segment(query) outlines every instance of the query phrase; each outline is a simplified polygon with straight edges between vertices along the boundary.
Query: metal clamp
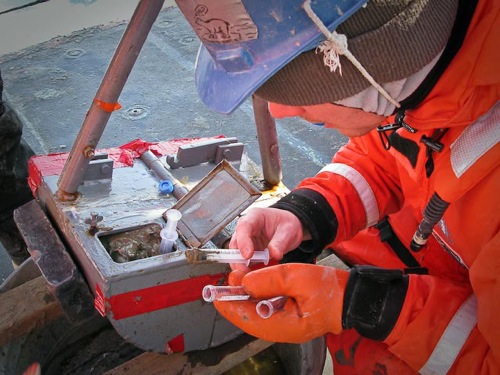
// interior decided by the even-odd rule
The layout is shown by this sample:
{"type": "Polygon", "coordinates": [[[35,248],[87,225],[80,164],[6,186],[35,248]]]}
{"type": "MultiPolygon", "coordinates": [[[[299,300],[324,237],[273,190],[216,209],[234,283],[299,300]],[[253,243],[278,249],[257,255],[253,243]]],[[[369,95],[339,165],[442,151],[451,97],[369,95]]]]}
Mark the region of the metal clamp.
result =
{"type": "Polygon", "coordinates": [[[108,155],[104,153],[105,154],[96,154],[89,163],[89,165],[83,177],[83,181],[108,180],[112,180],[113,170],[113,160],[108,158],[108,155]]]}
{"type": "Polygon", "coordinates": [[[232,137],[200,142],[180,146],[177,152],[177,155],[168,155],[165,160],[172,170],[173,169],[198,165],[207,162],[218,164],[224,159],[234,164],[239,162],[240,164],[244,145],[235,138],[232,137]]]}

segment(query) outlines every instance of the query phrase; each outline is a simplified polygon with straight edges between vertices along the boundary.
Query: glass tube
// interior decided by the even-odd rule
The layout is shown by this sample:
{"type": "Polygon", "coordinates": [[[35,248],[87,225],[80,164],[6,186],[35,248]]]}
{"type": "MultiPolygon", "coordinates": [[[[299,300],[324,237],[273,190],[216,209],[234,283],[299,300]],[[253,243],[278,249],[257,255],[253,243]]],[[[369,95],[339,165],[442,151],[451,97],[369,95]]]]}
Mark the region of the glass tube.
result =
{"type": "Polygon", "coordinates": [[[261,318],[266,319],[272,316],[276,312],[282,309],[286,303],[287,297],[285,296],[279,296],[268,299],[259,301],[256,306],[256,312],[261,318]]]}
{"type": "Polygon", "coordinates": [[[206,302],[221,301],[249,300],[250,296],[243,290],[245,289],[241,286],[222,286],[206,285],[203,289],[202,294],[203,298],[206,302]]]}

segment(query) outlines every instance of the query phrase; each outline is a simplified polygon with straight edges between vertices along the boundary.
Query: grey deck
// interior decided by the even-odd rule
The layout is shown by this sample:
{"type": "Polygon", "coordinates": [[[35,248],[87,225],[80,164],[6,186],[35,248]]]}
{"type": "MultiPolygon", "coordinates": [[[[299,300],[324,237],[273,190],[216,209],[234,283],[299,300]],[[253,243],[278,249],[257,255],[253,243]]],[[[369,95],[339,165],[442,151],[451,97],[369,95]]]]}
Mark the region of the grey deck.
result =
{"type": "MultiPolygon", "coordinates": [[[[245,151],[257,164],[260,160],[251,104],[249,100],[231,115],[219,115],[206,108],[198,97],[194,85],[194,63],[199,42],[177,8],[165,8],[157,19],[120,97],[121,109],[113,113],[97,148],[116,147],[138,138],[152,142],[177,138],[213,136],[223,134],[229,137],[236,137],[245,144],[245,151]]],[[[88,28],[15,52],[0,56],[0,64],[5,87],[5,97],[20,115],[25,124],[24,136],[37,154],[60,152],[69,152],[115,50],[126,27],[125,23],[112,24],[88,28]]],[[[288,188],[293,188],[305,177],[315,174],[346,140],[336,132],[308,124],[298,119],[277,121],[277,126],[284,177],[283,181],[288,188]]]]}

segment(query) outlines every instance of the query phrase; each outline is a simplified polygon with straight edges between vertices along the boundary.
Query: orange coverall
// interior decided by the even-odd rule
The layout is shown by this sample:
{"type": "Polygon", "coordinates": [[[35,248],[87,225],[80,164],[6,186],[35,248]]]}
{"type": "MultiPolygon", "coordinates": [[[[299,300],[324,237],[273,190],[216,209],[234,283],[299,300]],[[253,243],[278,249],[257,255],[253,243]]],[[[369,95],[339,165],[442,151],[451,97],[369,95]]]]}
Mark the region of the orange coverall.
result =
{"type": "Polygon", "coordinates": [[[386,242],[380,242],[379,230],[372,226],[387,216],[394,233],[407,248],[422,217],[426,205],[435,191],[445,201],[450,203],[441,221],[435,227],[426,247],[420,251],[411,253],[420,266],[428,269],[428,275],[410,274],[407,294],[397,321],[390,334],[381,342],[359,337],[353,330],[346,330],[342,335],[328,337],[328,343],[335,365],[335,374],[350,373],[379,373],[398,374],[407,372],[465,374],[500,374],[500,144],[500,20],[500,0],[478,2],[462,46],[430,92],[417,108],[406,111],[404,121],[418,132],[412,133],[402,127],[396,131],[400,139],[412,141],[418,146],[409,156],[394,147],[385,150],[376,131],[364,136],[352,139],[334,156],[333,161],[314,177],[305,180],[296,188],[313,190],[325,197],[339,219],[336,240],[328,246],[351,265],[359,264],[402,269],[407,267],[386,242]],[[422,142],[422,136],[432,137],[438,129],[448,129],[439,140],[444,146],[442,152],[430,151],[422,142]],[[378,350],[386,351],[386,361],[372,354],[378,350]]]}

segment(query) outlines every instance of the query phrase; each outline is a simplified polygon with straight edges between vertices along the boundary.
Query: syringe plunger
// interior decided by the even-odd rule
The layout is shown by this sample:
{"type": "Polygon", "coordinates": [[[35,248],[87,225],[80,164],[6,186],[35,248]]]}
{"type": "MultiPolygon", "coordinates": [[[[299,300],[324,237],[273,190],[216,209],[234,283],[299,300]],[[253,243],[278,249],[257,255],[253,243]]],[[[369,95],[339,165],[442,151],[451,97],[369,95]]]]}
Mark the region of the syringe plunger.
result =
{"type": "Polygon", "coordinates": [[[167,233],[171,233],[176,232],[177,225],[178,221],[182,218],[182,214],[179,210],[175,209],[168,209],[165,214],[167,218],[167,221],[165,227],[167,229],[167,233]]]}

